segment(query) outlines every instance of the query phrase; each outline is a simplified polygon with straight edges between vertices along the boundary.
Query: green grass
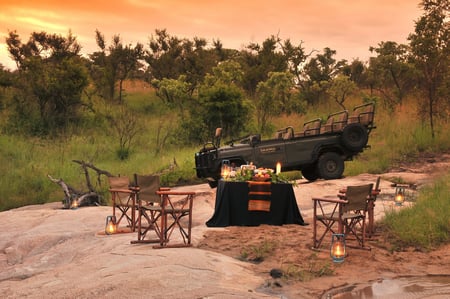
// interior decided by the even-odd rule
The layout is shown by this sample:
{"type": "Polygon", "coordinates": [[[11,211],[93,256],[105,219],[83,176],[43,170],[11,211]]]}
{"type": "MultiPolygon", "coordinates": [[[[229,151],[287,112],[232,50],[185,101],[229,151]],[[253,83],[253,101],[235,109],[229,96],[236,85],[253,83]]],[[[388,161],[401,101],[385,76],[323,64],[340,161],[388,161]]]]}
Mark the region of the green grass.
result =
{"type": "Polygon", "coordinates": [[[369,142],[370,147],[352,161],[346,163],[344,175],[349,176],[353,176],[365,172],[374,174],[378,174],[382,173],[401,162],[410,162],[417,158],[420,154],[427,153],[437,153],[450,150],[450,134],[445,133],[450,129],[449,123],[443,122],[439,123],[435,138],[431,138],[430,127],[426,124],[422,124],[415,115],[413,109],[409,107],[399,107],[398,111],[393,113],[389,113],[378,107],[376,107],[375,122],[376,128],[370,133],[369,142]]]}
{"type": "MultiPolygon", "coordinates": [[[[0,210],[6,210],[24,205],[60,201],[64,196],[60,187],[48,179],[47,175],[61,179],[78,190],[87,191],[82,170],[73,160],[83,160],[115,175],[124,175],[161,173],[161,183],[166,186],[201,183],[195,176],[194,165],[194,154],[201,145],[185,147],[181,147],[171,133],[175,132],[177,123],[176,113],[169,111],[149,87],[127,89],[124,106],[107,103],[101,100],[94,102],[96,114],[86,112],[83,120],[78,124],[68,128],[57,138],[45,139],[26,137],[19,135],[0,135],[0,169],[2,176],[0,183],[0,210]],[[135,120],[139,130],[132,141],[128,159],[120,160],[117,155],[119,148],[119,135],[106,116],[113,114],[119,116],[121,112],[135,120]]],[[[351,176],[366,172],[373,173],[381,173],[399,161],[412,160],[421,152],[437,152],[450,149],[449,123],[437,123],[437,132],[435,140],[431,139],[428,128],[421,123],[416,116],[410,116],[413,109],[406,105],[390,115],[377,105],[375,119],[377,128],[372,131],[369,141],[370,147],[353,161],[347,162],[344,175],[351,176]]],[[[312,108],[304,115],[290,114],[271,120],[274,128],[294,126],[295,130],[300,130],[304,122],[319,116],[325,117],[330,113],[342,110],[337,105],[329,104],[312,108]]],[[[95,173],[91,173],[94,188],[108,199],[106,177],[97,182],[95,173]]],[[[7,110],[1,110],[0,128],[6,125],[7,110]]],[[[361,103],[361,99],[353,98],[347,106],[352,107],[361,103]]],[[[291,177],[299,177],[299,172],[293,172],[291,177]]]]}
{"type": "Polygon", "coordinates": [[[437,181],[432,185],[421,189],[416,203],[410,207],[397,211],[386,211],[382,224],[385,236],[393,246],[392,250],[400,250],[406,247],[412,247],[418,250],[428,250],[450,241],[450,171],[448,174],[437,181]]]}
{"type": "Polygon", "coordinates": [[[336,265],[332,265],[329,261],[325,261],[321,259],[314,253],[307,258],[304,263],[300,264],[288,264],[282,265],[281,269],[283,270],[283,277],[288,280],[299,281],[306,282],[318,277],[329,276],[333,276],[335,273],[335,269],[336,265]]]}
{"type": "Polygon", "coordinates": [[[264,259],[272,254],[276,248],[276,244],[272,241],[268,241],[266,240],[258,244],[254,245],[250,245],[244,246],[241,250],[240,255],[238,259],[241,260],[259,263],[263,261],[264,261],[264,259]]]}

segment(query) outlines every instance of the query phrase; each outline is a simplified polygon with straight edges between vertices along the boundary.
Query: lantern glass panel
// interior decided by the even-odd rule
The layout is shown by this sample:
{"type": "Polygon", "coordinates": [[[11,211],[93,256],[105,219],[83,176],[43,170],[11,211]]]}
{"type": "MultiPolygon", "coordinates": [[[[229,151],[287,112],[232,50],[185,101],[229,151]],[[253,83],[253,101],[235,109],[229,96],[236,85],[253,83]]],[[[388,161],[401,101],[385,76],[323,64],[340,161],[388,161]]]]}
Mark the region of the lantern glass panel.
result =
{"type": "Polygon", "coordinates": [[[343,234],[333,234],[332,237],[331,247],[330,254],[332,258],[334,263],[340,263],[344,261],[346,254],[345,235],[343,234]]]}
{"type": "Polygon", "coordinates": [[[404,203],[405,199],[405,188],[403,187],[396,187],[395,192],[395,199],[394,197],[395,204],[400,206],[404,203]]]}
{"type": "Polygon", "coordinates": [[[116,225],[116,217],[114,216],[107,216],[106,221],[105,229],[105,233],[108,235],[116,233],[117,228],[116,225]]]}

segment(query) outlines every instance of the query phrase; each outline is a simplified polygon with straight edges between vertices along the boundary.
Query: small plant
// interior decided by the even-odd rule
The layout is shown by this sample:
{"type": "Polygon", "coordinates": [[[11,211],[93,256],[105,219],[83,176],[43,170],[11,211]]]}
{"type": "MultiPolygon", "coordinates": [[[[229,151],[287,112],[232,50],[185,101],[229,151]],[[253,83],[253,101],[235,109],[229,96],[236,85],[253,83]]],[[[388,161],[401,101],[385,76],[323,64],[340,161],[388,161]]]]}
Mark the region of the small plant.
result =
{"type": "Polygon", "coordinates": [[[117,135],[118,141],[119,146],[116,152],[117,156],[120,160],[125,160],[129,158],[130,153],[130,149],[132,145],[133,140],[136,136],[142,129],[138,124],[136,119],[130,111],[122,109],[113,116],[109,116],[108,119],[110,122],[111,126],[114,130],[114,134],[117,135]]]}
{"type": "Polygon", "coordinates": [[[242,247],[239,259],[241,260],[254,262],[259,263],[261,262],[274,251],[276,246],[274,242],[264,241],[259,244],[255,245],[251,245],[243,248],[242,247]]]}
{"type": "Polygon", "coordinates": [[[309,281],[315,278],[325,276],[330,276],[334,274],[334,270],[331,265],[329,261],[322,261],[318,259],[317,254],[314,254],[307,258],[308,264],[304,265],[303,267],[299,265],[291,264],[282,267],[284,275],[283,276],[287,279],[291,279],[301,281],[309,281]]]}

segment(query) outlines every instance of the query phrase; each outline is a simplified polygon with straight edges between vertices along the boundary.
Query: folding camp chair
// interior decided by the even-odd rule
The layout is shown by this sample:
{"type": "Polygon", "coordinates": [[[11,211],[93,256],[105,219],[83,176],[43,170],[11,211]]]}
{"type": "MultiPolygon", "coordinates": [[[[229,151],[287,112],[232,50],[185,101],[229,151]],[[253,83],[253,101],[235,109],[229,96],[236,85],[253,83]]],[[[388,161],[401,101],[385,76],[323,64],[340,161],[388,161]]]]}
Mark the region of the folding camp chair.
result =
{"type": "Polygon", "coordinates": [[[164,188],[160,187],[159,176],[152,175],[148,176],[136,175],[135,177],[137,194],[138,208],[138,229],[137,240],[130,241],[133,243],[160,243],[153,248],[192,246],[191,245],[192,209],[195,192],[171,191],[170,188],[164,188]],[[179,230],[183,240],[183,244],[169,244],[170,238],[175,228],[179,230]],[[187,217],[187,223],[183,221],[187,217]]]}
{"type": "Polygon", "coordinates": [[[116,221],[116,225],[118,228],[120,223],[123,219],[127,221],[128,227],[132,230],[130,231],[135,231],[136,225],[136,216],[135,218],[136,210],[136,193],[130,189],[130,182],[128,177],[108,177],[109,185],[110,186],[109,191],[111,193],[113,210],[113,214],[117,220],[116,221]]]}
{"type": "Polygon", "coordinates": [[[334,233],[345,234],[347,240],[354,237],[358,244],[358,247],[365,248],[366,230],[366,216],[368,208],[368,201],[371,197],[373,184],[369,184],[358,186],[347,186],[345,195],[341,195],[336,198],[312,198],[314,203],[313,230],[313,248],[319,248],[327,233],[334,233]],[[319,224],[323,224],[324,228],[321,234],[317,233],[319,224]],[[335,226],[337,223],[337,229],[335,226]]]}

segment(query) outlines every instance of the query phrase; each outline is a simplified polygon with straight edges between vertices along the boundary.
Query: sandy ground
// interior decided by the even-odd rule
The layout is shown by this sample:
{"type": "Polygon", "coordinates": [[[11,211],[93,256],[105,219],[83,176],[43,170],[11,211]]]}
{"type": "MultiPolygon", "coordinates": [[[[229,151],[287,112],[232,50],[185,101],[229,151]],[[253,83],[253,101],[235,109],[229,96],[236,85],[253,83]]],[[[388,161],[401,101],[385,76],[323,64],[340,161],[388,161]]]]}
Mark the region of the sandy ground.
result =
{"type": "MultiPolygon", "coordinates": [[[[129,244],[137,237],[133,232],[108,236],[102,234],[106,216],[111,215],[112,207],[85,207],[74,210],[63,210],[61,203],[29,206],[0,213],[0,298],[225,298],[322,298],[333,288],[408,275],[442,274],[450,275],[450,245],[438,248],[431,252],[422,252],[411,250],[404,252],[390,252],[377,234],[368,243],[372,250],[349,249],[345,262],[341,264],[332,264],[326,244],[320,251],[312,250],[312,225],[304,226],[295,225],[246,227],[208,228],[204,224],[213,214],[216,189],[211,189],[205,184],[180,188],[198,191],[194,205],[193,248],[179,248],[154,249],[148,244],[129,244]],[[251,260],[262,244],[271,245],[272,251],[261,261],[255,262],[251,260]],[[280,269],[290,277],[273,278],[270,274],[271,269],[280,269]],[[316,277],[319,273],[330,274],[312,278],[313,271],[316,277]]],[[[449,167],[450,160],[448,155],[441,159],[426,159],[418,164],[396,169],[382,176],[381,187],[382,193],[376,201],[375,218],[380,220],[386,210],[398,208],[393,205],[392,198],[394,190],[389,180],[395,177],[401,177],[407,182],[416,184],[419,188],[449,167]]],[[[363,174],[355,177],[310,183],[300,179],[294,189],[300,210],[306,222],[312,223],[312,196],[334,196],[337,190],[348,185],[375,182],[377,175],[363,174]]]]}

